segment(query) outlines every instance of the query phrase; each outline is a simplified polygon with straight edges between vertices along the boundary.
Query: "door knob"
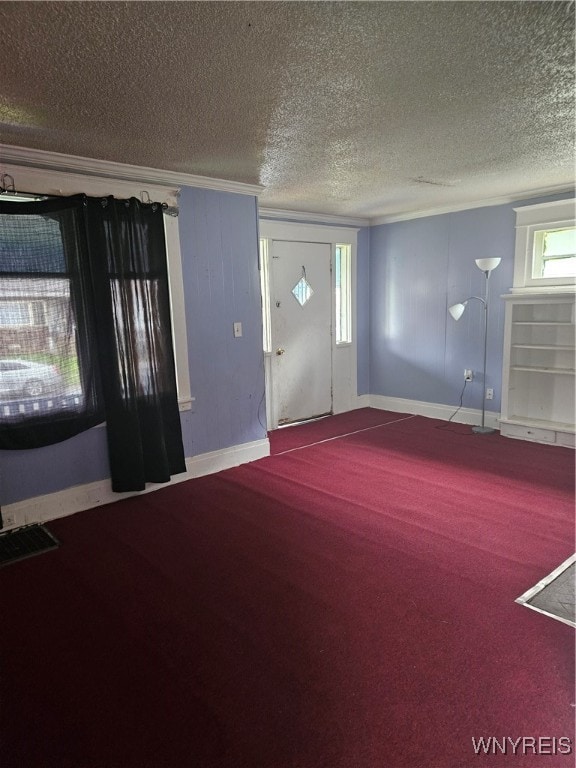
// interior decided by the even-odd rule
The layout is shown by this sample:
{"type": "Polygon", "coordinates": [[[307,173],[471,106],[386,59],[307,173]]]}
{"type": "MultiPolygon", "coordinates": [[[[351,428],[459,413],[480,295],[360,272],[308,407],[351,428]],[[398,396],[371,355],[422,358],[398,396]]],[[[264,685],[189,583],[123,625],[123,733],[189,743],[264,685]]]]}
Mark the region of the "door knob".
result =
{"type": "Polygon", "coordinates": [[[281,348],[278,348],[276,351],[276,355],[280,356],[284,354],[285,353],[285,349],[281,348]]]}

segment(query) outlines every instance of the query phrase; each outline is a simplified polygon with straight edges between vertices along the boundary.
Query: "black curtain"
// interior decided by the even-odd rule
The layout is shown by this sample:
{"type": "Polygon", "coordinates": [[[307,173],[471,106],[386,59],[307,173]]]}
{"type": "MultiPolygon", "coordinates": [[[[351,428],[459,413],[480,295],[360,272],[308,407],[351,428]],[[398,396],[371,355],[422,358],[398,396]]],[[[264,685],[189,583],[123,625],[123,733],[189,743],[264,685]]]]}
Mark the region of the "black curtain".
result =
{"type": "Polygon", "coordinates": [[[104,394],[113,489],[120,492],[143,489],[146,482],[167,482],[172,474],[185,471],[175,375],[162,207],[158,204],[143,204],[135,198],[119,200],[109,197],[105,199],[84,198],[84,210],[95,303],[100,312],[96,325],[102,386],[104,394]]]}
{"type": "Polygon", "coordinates": [[[161,204],[144,204],[136,199],[92,198],[82,195],[34,203],[0,203],[0,359],[14,360],[15,353],[28,360],[53,354],[64,363],[66,377],[58,395],[50,399],[25,397],[13,409],[14,395],[0,394],[0,448],[33,448],[63,440],[106,419],[113,491],[141,491],[147,482],[167,482],[172,474],[185,471],[176,384],[171,327],[167,265],[161,204]],[[46,313],[36,331],[44,330],[48,347],[30,337],[30,329],[22,337],[27,355],[5,349],[17,328],[18,311],[32,318],[41,292],[46,313]],[[2,310],[13,327],[2,326],[2,310]],[[37,411],[27,412],[34,399],[37,411]]]}

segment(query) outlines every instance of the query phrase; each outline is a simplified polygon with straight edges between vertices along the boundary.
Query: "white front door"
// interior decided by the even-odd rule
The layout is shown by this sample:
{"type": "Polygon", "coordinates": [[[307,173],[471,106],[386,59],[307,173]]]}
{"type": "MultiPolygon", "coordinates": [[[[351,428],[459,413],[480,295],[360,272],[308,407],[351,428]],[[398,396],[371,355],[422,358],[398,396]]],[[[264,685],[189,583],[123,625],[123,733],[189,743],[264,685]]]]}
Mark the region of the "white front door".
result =
{"type": "Polygon", "coordinates": [[[272,358],[271,362],[273,423],[279,425],[323,415],[332,412],[332,308],[331,247],[325,243],[296,242],[273,240],[271,244],[271,326],[272,358]]]}

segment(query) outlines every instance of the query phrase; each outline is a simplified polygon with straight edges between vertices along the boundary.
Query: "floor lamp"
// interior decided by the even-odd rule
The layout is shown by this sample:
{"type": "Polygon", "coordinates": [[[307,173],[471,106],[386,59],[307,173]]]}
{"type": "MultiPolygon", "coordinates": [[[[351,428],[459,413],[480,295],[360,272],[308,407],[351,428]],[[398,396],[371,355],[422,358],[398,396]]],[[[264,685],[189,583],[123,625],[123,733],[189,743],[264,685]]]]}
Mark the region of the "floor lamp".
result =
{"type": "Polygon", "coordinates": [[[481,425],[472,427],[472,431],[477,434],[490,434],[497,430],[485,426],[486,373],[487,351],[488,321],[489,295],[489,280],[491,271],[495,269],[501,262],[501,258],[483,258],[474,260],[479,269],[484,272],[485,278],[485,294],[484,298],[477,296],[471,296],[463,302],[455,304],[449,307],[448,311],[454,320],[459,320],[463,313],[468,302],[472,299],[476,299],[483,303],[484,309],[484,347],[483,370],[483,388],[481,425]]]}

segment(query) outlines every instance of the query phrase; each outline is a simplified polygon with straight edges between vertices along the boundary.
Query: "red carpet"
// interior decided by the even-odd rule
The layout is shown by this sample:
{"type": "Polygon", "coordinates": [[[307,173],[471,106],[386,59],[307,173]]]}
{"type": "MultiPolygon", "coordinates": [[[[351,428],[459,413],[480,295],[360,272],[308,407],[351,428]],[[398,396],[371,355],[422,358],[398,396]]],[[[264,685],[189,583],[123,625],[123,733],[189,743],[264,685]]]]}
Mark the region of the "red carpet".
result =
{"type": "Polygon", "coordinates": [[[573,629],[514,603],[515,598],[570,555],[574,547],[574,454],[570,450],[469,433],[469,428],[416,417],[399,422],[399,415],[367,411],[275,432],[271,437],[277,456],[48,524],[63,544],[59,550],[1,569],[0,768],[471,768],[475,766],[572,767],[574,763],[573,629]],[[309,429],[319,441],[345,426],[365,431],[296,451],[299,431],[309,429]],[[475,754],[473,739],[496,737],[507,753],[475,754]],[[571,739],[572,754],[562,754],[562,739],[571,739]],[[370,429],[378,420],[396,422],[370,429]]]}
{"type": "Polygon", "coordinates": [[[310,446],[317,443],[335,439],[353,433],[373,429],[380,426],[414,418],[406,414],[386,412],[369,408],[364,408],[358,410],[306,422],[295,426],[284,427],[269,433],[272,455],[278,455],[284,452],[310,446]]]}

